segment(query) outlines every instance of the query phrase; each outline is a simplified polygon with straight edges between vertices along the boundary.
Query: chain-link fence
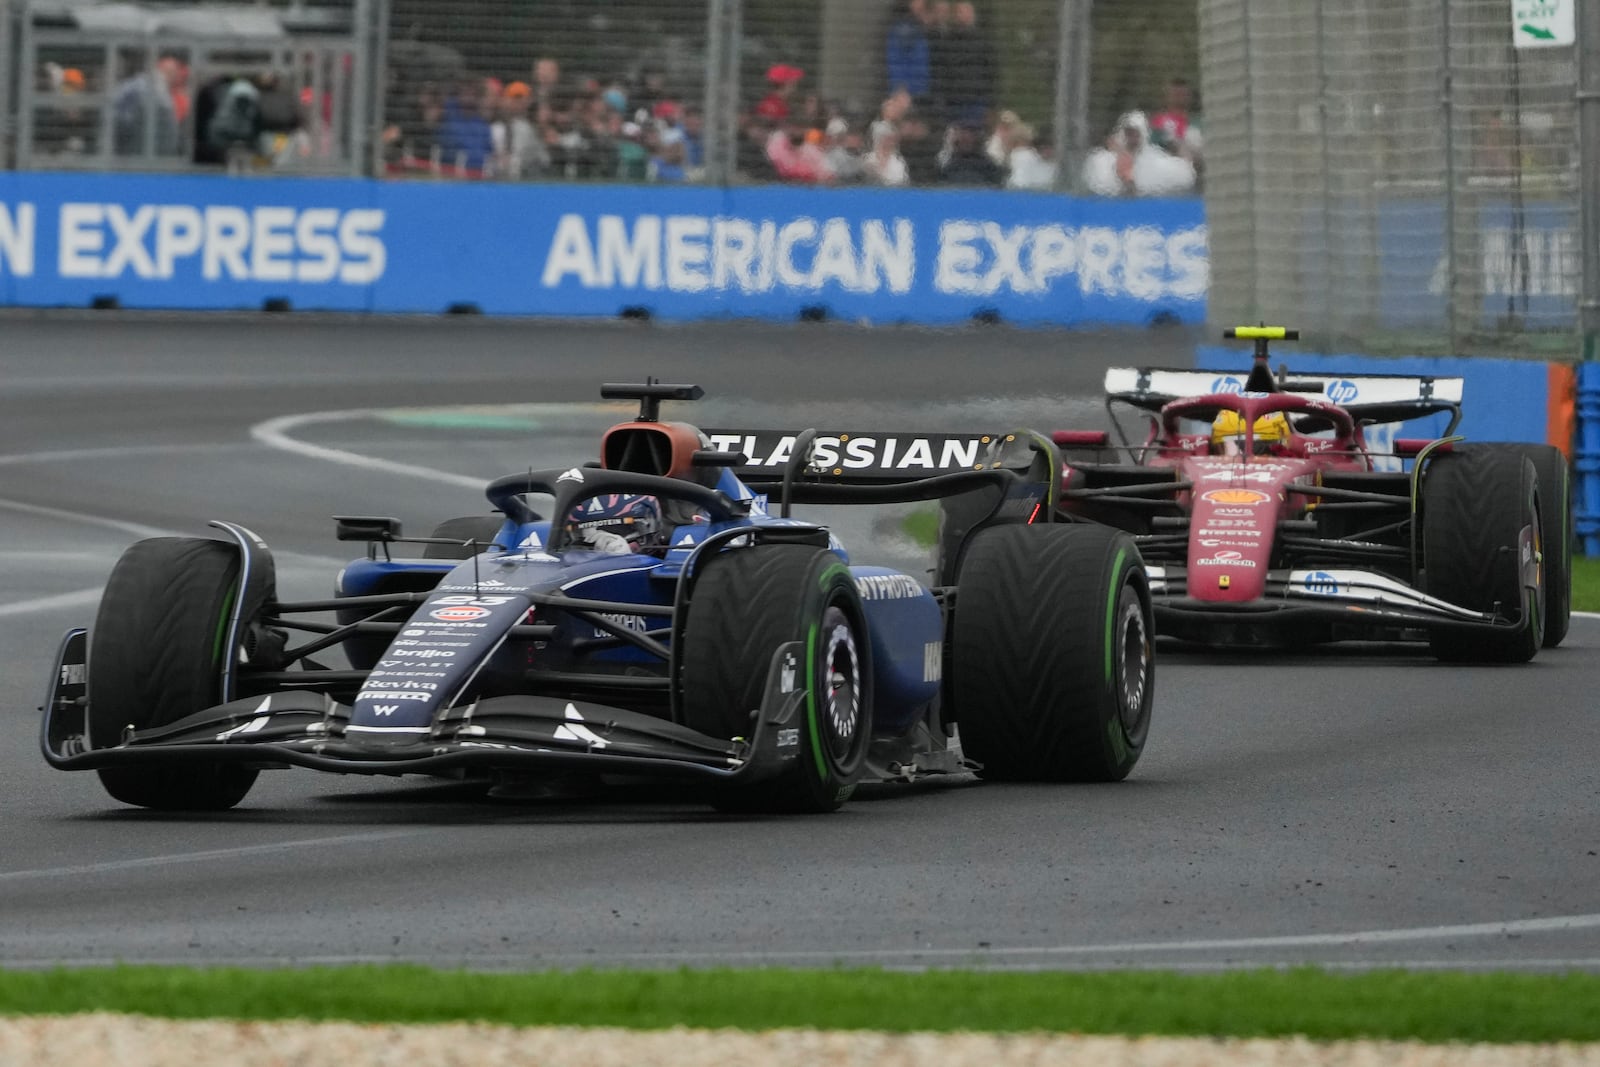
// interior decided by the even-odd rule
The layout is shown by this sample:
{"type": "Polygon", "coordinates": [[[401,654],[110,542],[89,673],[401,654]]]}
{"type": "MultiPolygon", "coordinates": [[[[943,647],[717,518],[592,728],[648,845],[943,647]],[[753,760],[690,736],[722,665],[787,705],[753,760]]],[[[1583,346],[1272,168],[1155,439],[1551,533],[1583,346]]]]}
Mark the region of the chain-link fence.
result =
{"type": "Polygon", "coordinates": [[[1109,140],[1130,159],[1122,114],[1166,115],[1167,125],[1143,126],[1144,147],[1187,158],[1200,139],[1181,136],[1191,119],[1170,81],[1184,79],[1194,111],[1196,15],[1192,0],[1157,0],[1139,5],[1092,4],[1092,0],[607,0],[275,0],[252,4],[0,0],[0,26],[18,68],[1,89],[11,163],[20,168],[172,170],[228,164],[239,170],[350,172],[426,179],[1000,186],[1129,194],[1194,191],[1196,168],[1153,182],[1108,158],[1085,164],[1109,140]],[[1109,176],[1097,184],[1086,177],[1096,165],[1109,176]],[[256,123],[255,137],[231,123],[256,123]]]}
{"type": "Polygon", "coordinates": [[[1291,318],[1327,343],[1457,351],[1486,348],[1569,353],[1582,266],[1577,246],[1578,182],[1575,48],[1515,48],[1510,0],[1207,0],[1200,5],[1200,51],[1208,119],[1207,205],[1213,260],[1211,314],[1216,321],[1291,318]]]}
{"type": "Polygon", "coordinates": [[[1513,48],[1511,0],[892,0],[278,0],[244,4],[93,0],[0,0],[0,109],[6,164],[21,169],[184,170],[358,174],[431,180],[1008,187],[1124,196],[1205,194],[1211,241],[1211,312],[1217,321],[1288,317],[1328,342],[1443,350],[1569,343],[1582,269],[1577,226],[1576,47],[1513,48]]]}

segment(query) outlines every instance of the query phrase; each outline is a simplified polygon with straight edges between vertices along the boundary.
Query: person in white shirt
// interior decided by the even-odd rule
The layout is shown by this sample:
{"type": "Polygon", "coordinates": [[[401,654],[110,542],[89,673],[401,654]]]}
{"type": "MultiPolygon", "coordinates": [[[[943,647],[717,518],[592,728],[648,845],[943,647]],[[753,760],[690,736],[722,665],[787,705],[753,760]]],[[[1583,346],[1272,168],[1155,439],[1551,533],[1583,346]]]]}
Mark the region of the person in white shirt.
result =
{"type": "Polygon", "coordinates": [[[1008,173],[1005,187],[1013,189],[1049,189],[1053,182],[1055,167],[1053,161],[1045,159],[1034,145],[1034,132],[1031,126],[1019,123],[1010,133],[1012,144],[1007,160],[1008,173]]]}
{"type": "Polygon", "coordinates": [[[1176,196],[1191,192],[1197,183],[1194,165],[1188,160],[1170,153],[1151,143],[1148,124],[1142,111],[1132,111],[1123,115],[1106,145],[1090,154],[1084,164],[1083,179],[1090,192],[1101,196],[1176,196]]]}
{"type": "Polygon", "coordinates": [[[872,148],[864,160],[865,174],[871,180],[886,186],[904,186],[910,181],[905,161],[899,151],[899,135],[893,123],[880,121],[872,125],[872,148]]]}

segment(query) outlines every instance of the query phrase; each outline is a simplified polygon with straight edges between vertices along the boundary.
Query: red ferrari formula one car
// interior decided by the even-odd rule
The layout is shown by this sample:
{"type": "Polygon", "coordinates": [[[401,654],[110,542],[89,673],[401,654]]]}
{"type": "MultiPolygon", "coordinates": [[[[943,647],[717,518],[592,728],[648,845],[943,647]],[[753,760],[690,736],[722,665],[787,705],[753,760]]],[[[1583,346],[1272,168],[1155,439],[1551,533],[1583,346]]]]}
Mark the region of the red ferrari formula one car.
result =
{"type": "Polygon", "coordinates": [[[1101,431],[1056,433],[1070,464],[1057,506],[1069,518],[1112,525],[1132,532],[1149,569],[1158,633],[1207,644],[1289,646],[1346,639],[1423,640],[1443,660],[1521,662],[1562,641],[1569,625],[1572,524],[1568,464],[1559,450],[1546,444],[1466,443],[1453,433],[1461,418],[1462,379],[1376,375],[1356,378],[1271,372],[1268,341],[1298,338],[1295,331],[1266,326],[1230,329],[1225,336],[1255,341],[1255,360],[1247,377],[1232,372],[1113,368],[1106,375],[1107,403],[1120,443],[1101,431]],[[1369,450],[1365,429],[1440,412],[1449,413],[1449,425],[1440,439],[1396,439],[1393,454],[1369,450]],[[1141,441],[1125,430],[1130,411],[1147,424],[1141,441]]]}

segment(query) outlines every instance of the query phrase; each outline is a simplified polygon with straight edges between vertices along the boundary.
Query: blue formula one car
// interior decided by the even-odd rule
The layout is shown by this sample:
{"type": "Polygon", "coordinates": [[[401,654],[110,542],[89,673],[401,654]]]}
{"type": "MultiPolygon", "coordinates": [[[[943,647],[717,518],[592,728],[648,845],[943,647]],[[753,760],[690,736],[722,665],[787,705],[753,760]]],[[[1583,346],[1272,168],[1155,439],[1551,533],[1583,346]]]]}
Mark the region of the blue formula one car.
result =
{"type": "Polygon", "coordinates": [[[218,521],[227,538],[156,538],[131,545],[111,573],[93,630],[68,632],[51,675],[40,738],[46,760],[61,770],[95,769],[113,799],[143,807],[178,810],[226,809],[240,802],[262,769],[299,766],[339,773],[434,775],[479,780],[512,794],[573,776],[658,776],[707,782],[715,806],[732,810],[829,811],[843,804],[857,784],[969,770],[1008,779],[1117,780],[1131,770],[1146,740],[1153,690],[1151,603],[1144,568],[1129,535],[1100,526],[1050,523],[1062,459],[1048,438],[1020,433],[976,469],[887,483],[813,485],[804,438],[773,484],[780,512],[734,473],[744,455],[712,449],[698,428],[657,418],[661,401],[698,399],[698,386],[606,385],[601,395],[640,401],[639,417],[606,431],[598,464],[500,477],[485,488],[496,514],[449,520],[429,538],[405,538],[395,518],[338,518],[339,539],[367,541],[367,554],[341,571],[334,597],[296,603],[278,599],[271,550],[248,529],[218,521]],[[889,568],[854,566],[827,528],[790,517],[790,505],[812,493],[838,503],[937,500],[965,493],[985,503],[962,539],[957,583],[932,589],[889,568]],[[399,543],[423,545],[421,559],[391,555],[399,543]],[[555,500],[547,520],[528,498],[555,500]],[[349,665],[321,662],[338,647],[349,665]]]}

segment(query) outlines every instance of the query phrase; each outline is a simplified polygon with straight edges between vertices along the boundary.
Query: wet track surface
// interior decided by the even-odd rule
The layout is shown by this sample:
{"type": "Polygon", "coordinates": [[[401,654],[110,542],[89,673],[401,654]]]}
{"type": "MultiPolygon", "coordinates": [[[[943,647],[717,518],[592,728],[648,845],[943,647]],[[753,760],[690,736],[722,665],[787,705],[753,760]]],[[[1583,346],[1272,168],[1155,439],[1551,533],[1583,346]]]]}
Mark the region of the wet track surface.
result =
{"type": "MultiPolygon", "coordinates": [[[[60,631],[88,623],[116,553],[141,535],[202,532],[209,517],[244,522],[275,547],[284,595],[323,595],[351,548],[332,539],[332,513],[396,515],[416,534],[448,516],[486,511],[473,480],[591,458],[599,431],[627,410],[597,404],[597,383],[653,375],[705,385],[707,402],[678,416],[705,424],[951,430],[1100,425],[1099,375],[1112,362],[1184,363],[1192,340],[1178,333],[1084,337],[1002,330],[866,332],[835,326],[680,328],[239,318],[197,322],[121,316],[102,319],[6,319],[0,357],[0,757],[0,964],[118,960],[293,962],[397,959],[479,966],[747,963],[1204,968],[1259,963],[1600,969],[1600,620],[1577,619],[1567,645],[1522,668],[1442,668],[1417,651],[1356,646],[1294,656],[1206,654],[1163,646],[1152,740],[1129,781],[1111,786],[996,786],[964,778],[917,788],[873,788],[834,817],[717,817],[692,794],[645,786],[522,802],[485,802],[452,785],[269,772],[236,812],[184,818],[117,807],[91,775],[52,772],[37,754],[37,703],[60,631]]],[[[859,560],[926,566],[892,520],[832,513],[859,560]]]]}

